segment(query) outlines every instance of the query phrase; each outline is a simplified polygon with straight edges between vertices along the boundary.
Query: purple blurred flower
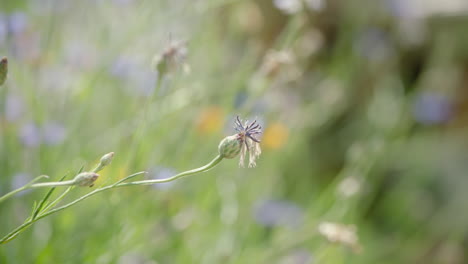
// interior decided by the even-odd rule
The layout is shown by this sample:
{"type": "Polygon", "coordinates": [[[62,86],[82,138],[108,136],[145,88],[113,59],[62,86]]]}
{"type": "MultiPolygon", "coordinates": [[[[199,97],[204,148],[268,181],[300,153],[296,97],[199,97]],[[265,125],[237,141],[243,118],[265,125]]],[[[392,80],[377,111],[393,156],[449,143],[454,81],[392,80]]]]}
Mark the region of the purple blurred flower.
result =
{"type": "Polygon", "coordinates": [[[27,29],[28,25],[28,18],[26,14],[22,12],[16,12],[12,14],[11,14],[8,20],[8,31],[14,35],[17,35],[22,33],[27,29]]]}
{"type": "MultiPolygon", "coordinates": [[[[30,174],[22,172],[18,172],[20,173],[16,173],[12,176],[11,187],[12,190],[17,189],[25,185],[31,181],[32,180],[32,176],[30,174]]],[[[24,192],[23,192],[19,194],[24,194],[24,192]]]]}
{"type": "Polygon", "coordinates": [[[369,28],[359,35],[354,45],[354,49],[357,54],[358,55],[364,58],[375,61],[380,61],[385,59],[392,55],[393,51],[389,39],[388,35],[383,31],[377,28],[369,28]]]}
{"type": "Polygon", "coordinates": [[[243,106],[243,104],[247,101],[248,97],[248,94],[246,92],[242,91],[241,91],[237,93],[234,99],[234,108],[237,109],[238,109],[243,106]]]}
{"type": "Polygon", "coordinates": [[[294,203],[284,200],[272,200],[264,200],[257,203],[254,207],[254,217],[256,221],[260,224],[268,227],[281,226],[291,227],[291,228],[299,226],[302,224],[304,216],[303,210],[298,206],[294,203]]]}
{"type": "Polygon", "coordinates": [[[8,33],[7,17],[5,15],[1,14],[0,15],[0,44],[2,44],[6,39],[6,37],[8,33]]]}
{"type": "Polygon", "coordinates": [[[6,99],[5,108],[5,112],[6,120],[10,121],[11,122],[16,121],[21,118],[25,111],[24,107],[24,103],[21,97],[17,95],[13,94],[9,94],[6,99]]]}
{"type": "MultiPolygon", "coordinates": [[[[173,168],[158,166],[156,166],[150,169],[149,170],[148,177],[152,179],[165,179],[174,176],[177,172],[173,168]]],[[[165,183],[153,184],[154,188],[165,190],[170,188],[173,186],[174,182],[169,182],[165,183]]]]}
{"type": "Polygon", "coordinates": [[[56,122],[51,121],[43,125],[42,129],[42,133],[43,139],[45,144],[50,145],[56,145],[61,143],[65,140],[66,136],[66,129],[63,125],[56,122]]]}
{"type": "Polygon", "coordinates": [[[129,77],[134,68],[136,68],[137,64],[137,62],[132,58],[124,56],[120,56],[114,61],[110,67],[109,72],[112,75],[121,79],[125,79],[129,77]]]}
{"type": "Polygon", "coordinates": [[[434,93],[430,93],[426,92],[421,94],[417,96],[413,105],[413,115],[416,121],[420,122],[420,123],[429,125],[434,124],[440,124],[449,121],[452,115],[453,109],[452,101],[448,97],[441,94],[434,93]]]}
{"type": "Polygon", "coordinates": [[[37,147],[41,142],[41,136],[40,131],[36,124],[32,122],[31,122],[24,124],[20,129],[19,135],[21,143],[28,147],[37,147]]]}

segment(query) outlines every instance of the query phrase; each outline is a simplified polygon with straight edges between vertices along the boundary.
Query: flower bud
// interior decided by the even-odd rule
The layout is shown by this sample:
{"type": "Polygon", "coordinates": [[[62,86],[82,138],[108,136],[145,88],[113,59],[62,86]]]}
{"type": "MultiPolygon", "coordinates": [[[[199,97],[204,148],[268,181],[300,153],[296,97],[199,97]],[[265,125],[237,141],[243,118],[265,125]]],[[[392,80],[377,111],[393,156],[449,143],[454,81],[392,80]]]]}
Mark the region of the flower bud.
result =
{"type": "Polygon", "coordinates": [[[8,61],[6,57],[3,57],[0,61],[0,86],[3,85],[7,78],[8,68],[8,61]]]}
{"type": "Polygon", "coordinates": [[[96,181],[99,176],[97,173],[91,172],[84,172],[79,174],[73,179],[74,185],[75,185],[83,187],[90,187],[94,186],[94,182],[96,181]]]}
{"type": "Polygon", "coordinates": [[[100,163],[102,167],[106,166],[110,164],[114,156],[114,152],[111,152],[106,154],[100,159],[100,163]]]}
{"type": "Polygon", "coordinates": [[[238,135],[233,135],[225,138],[221,141],[218,147],[218,150],[221,157],[229,159],[234,158],[240,153],[241,149],[241,142],[237,136],[238,135]]]}

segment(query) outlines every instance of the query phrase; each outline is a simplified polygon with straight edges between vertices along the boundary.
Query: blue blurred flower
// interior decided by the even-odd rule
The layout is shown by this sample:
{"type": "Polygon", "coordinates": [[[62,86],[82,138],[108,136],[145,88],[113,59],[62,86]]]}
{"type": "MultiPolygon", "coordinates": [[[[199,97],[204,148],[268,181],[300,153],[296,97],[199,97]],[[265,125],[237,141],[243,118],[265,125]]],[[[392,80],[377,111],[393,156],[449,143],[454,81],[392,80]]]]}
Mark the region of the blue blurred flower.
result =
{"type": "Polygon", "coordinates": [[[243,106],[243,104],[247,101],[248,97],[248,94],[244,91],[239,91],[236,95],[234,99],[234,108],[237,109],[238,109],[243,106]]]}
{"type": "Polygon", "coordinates": [[[283,226],[292,228],[300,226],[303,222],[304,214],[302,209],[294,203],[289,201],[283,200],[279,200],[272,199],[268,200],[263,200],[257,203],[254,207],[254,217],[256,221],[260,224],[268,227],[283,226]]]}
{"type": "Polygon", "coordinates": [[[374,61],[381,61],[387,58],[392,55],[393,51],[388,35],[385,32],[378,28],[373,27],[367,29],[360,34],[358,36],[354,44],[354,49],[357,54],[362,57],[374,61]]]}
{"type": "Polygon", "coordinates": [[[66,129],[62,124],[52,121],[48,121],[50,122],[45,123],[42,128],[42,136],[45,144],[50,145],[56,145],[61,143],[65,140],[66,136],[66,129]]]}
{"type": "Polygon", "coordinates": [[[386,6],[390,12],[392,14],[395,16],[405,18],[415,18],[421,16],[422,11],[418,7],[418,5],[411,1],[405,0],[386,0],[385,2],[386,6]]]}
{"type": "Polygon", "coordinates": [[[19,133],[19,137],[22,144],[28,147],[36,147],[40,145],[41,141],[41,135],[40,130],[35,123],[31,122],[28,122],[21,127],[19,133]]]}
{"type": "MultiPolygon", "coordinates": [[[[153,179],[165,179],[174,176],[177,172],[172,168],[159,166],[155,166],[147,171],[149,172],[147,177],[153,179]]],[[[176,182],[166,182],[168,183],[163,183],[155,184],[151,185],[155,188],[165,190],[171,188],[174,184],[176,182]]]]}
{"type": "Polygon", "coordinates": [[[8,21],[8,30],[10,34],[17,35],[23,33],[27,28],[29,23],[28,22],[28,18],[26,14],[22,12],[15,12],[10,15],[8,21]]]}
{"type": "Polygon", "coordinates": [[[425,92],[426,93],[419,94],[416,98],[413,105],[413,115],[415,120],[423,124],[440,124],[449,121],[452,115],[453,109],[452,101],[448,97],[444,95],[435,93],[425,92]]]}
{"type": "Polygon", "coordinates": [[[19,120],[23,115],[25,111],[25,107],[24,102],[20,96],[14,94],[10,94],[6,97],[5,108],[5,117],[7,121],[13,122],[19,120]]]}

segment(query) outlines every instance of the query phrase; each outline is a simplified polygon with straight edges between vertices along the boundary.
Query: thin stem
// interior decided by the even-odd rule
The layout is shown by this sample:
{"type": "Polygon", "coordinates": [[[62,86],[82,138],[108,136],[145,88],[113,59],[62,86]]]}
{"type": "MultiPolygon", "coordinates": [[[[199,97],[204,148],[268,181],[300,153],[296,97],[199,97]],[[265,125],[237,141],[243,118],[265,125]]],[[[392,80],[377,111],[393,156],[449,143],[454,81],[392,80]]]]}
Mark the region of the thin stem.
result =
{"type": "MultiPolygon", "coordinates": [[[[41,175],[33,180],[27,184],[0,197],[0,203],[12,196],[24,190],[31,188],[52,187],[68,186],[72,186],[75,185],[74,180],[74,179],[66,181],[54,182],[34,183],[35,182],[43,178],[49,177],[45,175],[41,175]]],[[[95,173],[103,169],[105,166],[100,163],[90,172],[95,172],[95,173]]]]}
{"type": "MultiPolygon", "coordinates": [[[[113,185],[109,185],[95,190],[69,203],[62,206],[43,213],[37,216],[35,219],[31,219],[28,221],[19,226],[4,237],[0,240],[0,244],[3,244],[8,242],[11,240],[24,229],[28,227],[38,220],[43,218],[47,216],[65,209],[79,202],[100,192],[110,189],[114,187],[113,185]]],[[[129,176],[134,176],[146,173],[147,172],[139,172],[131,175],[129,176]]]]}
{"type": "MultiPolygon", "coordinates": [[[[96,194],[112,188],[128,186],[135,185],[148,185],[152,184],[163,183],[173,181],[182,177],[204,172],[205,172],[216,166],[223,158],[219,155],[212,160],[212,161],[205,165],[201,167],[191,170],[186,171],[165,179],[160,179],[137,181],[125,183],[123,181],[127,180],[139,175],[146,173],[145,171],[140,172],[130,175],[125,178],[120,180],[115,183],[95,190],[71,202],[60,207],[55,208],[48,211],[44,210],[44,213],[40,213],[35,219],[31,219],[27,221],[12,231],[0,240],[0,245],[8,242],[18,235],[22,230],[28,227],[38,220],[50,215],[58,212],[74,205],[96,194]]],[[[60,199],[68,192],[70,188],[69,188],[58,198],[51,204],[53,204],[60,199]]],[[[49,205],[47,208],[51,207],[49,205]]]]}
{"type": "Polygon", "coordinates": [[[29,188],[33,188],[48,187],[53,187],[66,186],[70,186],[74,185],[74,180],[67,180],[69,181],[55,182],[48,182],[33,184],[27,187],[29,188]]]}
{"type": "Polygon", "coordinates": [[[192,175],[198,173],[205,172],[209,170],[218,164],[218,163],[224,158],[219,155],[218,156],[211,161],[211,162],[204,166],[191,170],[183,172],[168,178],[162,179],[145,180],[141,181],[137,181],[125,183],[120,183],[114,186],[119,187],[133,185],[149,185],[153,184],[170,182],[182,177],[192,175]]]}
{"type": "Polygon", "coordinates": [[[105,166],[103,166],[100,162],[91,172],[97,173],[98,172],[102,170],[105,166]]]}

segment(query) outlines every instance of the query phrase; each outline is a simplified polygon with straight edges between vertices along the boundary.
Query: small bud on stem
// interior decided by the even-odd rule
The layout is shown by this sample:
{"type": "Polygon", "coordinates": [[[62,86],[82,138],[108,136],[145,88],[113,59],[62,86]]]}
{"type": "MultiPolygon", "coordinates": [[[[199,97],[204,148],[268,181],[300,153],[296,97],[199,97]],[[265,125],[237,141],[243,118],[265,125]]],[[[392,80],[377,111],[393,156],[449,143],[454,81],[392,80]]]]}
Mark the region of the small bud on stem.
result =
{"type": "Polygon", "coordinates": [[[107,166],[111,163],[114,156],[114,152],[110,152],[110,153],[104,155],[100,160],[100,162],[102,166],[107,166]]]}
{"type": "Polygon", "coordinates": [[[99,176],[97,173],[91,172],[84,172],[82,173],[81,173],[76,176],[73,181],[73,185],[84,187],[93,187],[95,182],[99,176]]]}
{"type": "Polygon", "coordinates": [[[236,134],[225,138],[221,141],[218,147],[218,150],[221,157],[229,159],[236,158],[234,157],[238,156],[241,150],[241,145],[242,147],[241,141],[236,134]]]}
{"type": "Polygon", "coordinates": [[[112,152],[105,154],[100,160],[100,162],[95,169],[94,169],[91,171],[95,173],[101,171],[103,168],[107,166],[111,163],[114,156],[114,152],[112,152]]]}

